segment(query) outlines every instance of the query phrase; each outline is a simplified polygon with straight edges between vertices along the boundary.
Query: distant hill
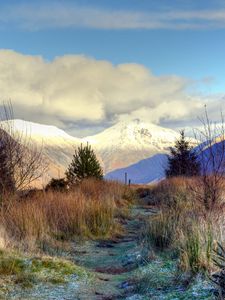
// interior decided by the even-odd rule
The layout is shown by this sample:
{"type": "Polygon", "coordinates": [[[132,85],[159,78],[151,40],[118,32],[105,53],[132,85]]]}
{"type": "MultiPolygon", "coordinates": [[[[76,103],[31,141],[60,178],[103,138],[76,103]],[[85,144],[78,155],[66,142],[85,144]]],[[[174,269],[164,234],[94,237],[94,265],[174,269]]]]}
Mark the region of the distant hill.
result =
{"type": "Polygon", "coordinates": [[[146,184],[159,181],[160,180],[165,177],[164,171],[167,164],[168,159],[166,154],[156,154],[149,158],[141,160],[139,162],[129,166],[129,167],[118,169],[108,173],[105,177],[107,179],[114,180],[118,180],[124,182],[125,178],[125,173],[127,173],[127,176],[128,180],[131,180],[131,183],[138,184],[146,184]]]}

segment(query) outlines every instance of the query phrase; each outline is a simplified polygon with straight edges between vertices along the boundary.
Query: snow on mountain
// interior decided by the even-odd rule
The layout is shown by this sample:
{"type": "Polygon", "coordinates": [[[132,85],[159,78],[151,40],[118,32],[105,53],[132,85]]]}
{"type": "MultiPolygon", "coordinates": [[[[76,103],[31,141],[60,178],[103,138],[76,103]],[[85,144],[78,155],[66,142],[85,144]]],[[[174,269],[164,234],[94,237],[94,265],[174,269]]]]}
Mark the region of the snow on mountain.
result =
{"type": "Polygon", "coordinates": [[[62,130],[54,126],[44,125],[36,123],[20,120],[11,120],[9,121],[1,122],[0,127],[5,129],[9,133],[14,132],[12,133],[22,139],[20,140],[26,144],[27,140],[31,146],[42,152],[44,159],[48,162],[49,166],[47,173],[43,175],[42,181],[45,185],[52,177],[58,178],[59,177],[63,177],[66,169],[71,161],[75,148],[81,143],[80,139],[71,136],[62,130]]]}
{"type": "Polygon", "coordinates": [[[138,118],[130,122],[120,122],[113,126],[96,135],[85,138],[84,141],[88,141],[94,148],[103,161],[105,173],[109,173],[113,170],[126,167],[135,163],[143,159],[148,158],[156,154],[163,153],[168,153],[169,147],[175,146],[174,145],[175,140],[179,137],[179,133],[171,129],[164,128],[150,123],[140,121],[138,118]]]}
{"type": "Polygon", "coordinates": [[[7,130],[11,128],[15,133],[21,135],[22,133],[22,137],[27,138],[31,138],[34,142],[43,144],[43,142],[48,144],[73,143],[79,142],[80,140],[76,138],[71,136],[64,131],[60,129],[55,126],[45,125],[32,122],[30,122],[18,119],[14,119],[16,120],[1,121],[1,126],[7,130]]]}
{"type": "Polygon", "coordinates": [[[122,121],[98,134],[81,139],[73,137],[57,127],[45,125],[19,120],[14,120],[5,122],[1,122],[0,126],[10,133],[12,130],[17,134],[25,139],[31,139],[32,143],[41,151],[49,163],[49,172],[43,175],[43,182],[46,183],[53,177],[63,177],[66,169],[71,161],[76,147],[83,143],[89,142],[94,149],[103,167],[104,172],[107,176],[113,176],[114,179],[120,179],[124,174],[125,170],[117,170],[129,167],[129,172],[132,176],[131,180],[134,182],[146,182],[149,180],[157,180],[162,172],[162,166],[161,161],[166,159],[163,154],[167,154],[170,147],[174,146],[174,142],[179,138],[179,133],[171,129],[164,128],[150,123],[140,121],[139,118],[128,122],[122,121]]]}

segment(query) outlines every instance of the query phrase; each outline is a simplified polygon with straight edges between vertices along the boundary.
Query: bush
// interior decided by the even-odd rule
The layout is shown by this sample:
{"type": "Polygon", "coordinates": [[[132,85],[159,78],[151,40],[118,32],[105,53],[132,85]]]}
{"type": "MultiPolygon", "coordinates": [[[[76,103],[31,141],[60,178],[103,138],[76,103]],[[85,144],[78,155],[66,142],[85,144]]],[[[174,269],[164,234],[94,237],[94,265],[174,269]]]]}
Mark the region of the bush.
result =
{"type": "Polygon", "coordinates": [[[47,185],[45,189],[47,191],[51,190],[54,191],[63,192],[67,190],[68,190],[68,184],[66,180],[64,179],[66,178],[60,178],[58,179],[52,178],[50,182],[47,185]]]}

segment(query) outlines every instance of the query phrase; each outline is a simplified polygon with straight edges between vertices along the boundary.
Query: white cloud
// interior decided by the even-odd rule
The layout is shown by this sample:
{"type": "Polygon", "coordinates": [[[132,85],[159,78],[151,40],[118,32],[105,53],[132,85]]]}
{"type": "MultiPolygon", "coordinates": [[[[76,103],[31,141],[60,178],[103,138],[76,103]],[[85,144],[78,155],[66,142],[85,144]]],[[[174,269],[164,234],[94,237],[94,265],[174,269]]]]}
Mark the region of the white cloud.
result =
{"type": "Polygon", "coordinates": [[[50,62],[46,61],[41,57],[24,55],[8,50],[0,50],[0,88],[2,100],[12,99],[16,117],[37,122],[52,124],[72,131],[73,125],[79,123],[85,132],[85,124],[93,129],[118,119],[138,117],[156,123],[166,120],[172,123],[190,119],[201,111],[205,103],[210,102],[210,110],[214,111],[219,102],[212,101],[195,96],[188,95],[186,89],[190,83],[186,80],[176,76],[155,76],[144,66],[136,64],[123,64],[115,66],[107,61],[99,61],[88,57],[77,55],[68,55],[57,58],[50,62]]]}
{"type": "Polygon", "coordinates": [[[78,28],[80,27],[98,29],[112,29],[116,30],[121,29],[173,29],[177,30],[192,29],[225,28],[225,9],[205,10],[191,10],[187,11],[181,10],[175,10],[143,11],[121,10],[109,10],[91,6],[79,6],[66,3],[62,4],[55,2],[53,3],[43,3],[36,4],[18,4],[2,6],[0,13],[0,25],[3,26],[16,26],[24,29],[33,30],[38,30],[48,28],[78,28]]]}

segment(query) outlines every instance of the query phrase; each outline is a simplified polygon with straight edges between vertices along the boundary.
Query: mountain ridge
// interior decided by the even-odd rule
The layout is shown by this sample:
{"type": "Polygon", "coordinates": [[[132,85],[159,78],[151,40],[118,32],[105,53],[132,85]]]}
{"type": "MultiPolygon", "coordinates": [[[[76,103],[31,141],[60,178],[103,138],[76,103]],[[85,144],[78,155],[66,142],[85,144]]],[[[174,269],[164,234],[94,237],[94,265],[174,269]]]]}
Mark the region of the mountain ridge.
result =
{"type": "MultiPolygon", "coordinates": [[[[6,132],[7,130],[7,125],[11,126],[15,132],[30,138],[43,153],[44,156],[50,164],[50,170],[46,177],[48,182],[52,177],[63,177],[66,169],[70,163],[76,147],[83,143],[89,142],[95,151],[98,158],[103,168],[105,175],[110,174],[114,171],[119,169],[128,168],[146,159],[149,165],[154,166],[154,172],[158,174],[161,170],[160,162],[157,155],[164,155],[169,153],[169,148],[174,146],[174,142],[179,138],[179,133],[171,129],[166,128],[147,122],[136,119],[129,121],[121,121],[97,134],[82,138],[73,137],[57,127],[49,125],[45,125],[18,119],[5,122],[6,132]],[[154,163],[154,157],[156,160],[154,163]]],[[[3,120],[0,126],[5,125],[3,120]]],[[[119,176],[113,179],[119,179],[119,176]]],[[[150,167],[149,172],[152,172],[150,167]]]]}

